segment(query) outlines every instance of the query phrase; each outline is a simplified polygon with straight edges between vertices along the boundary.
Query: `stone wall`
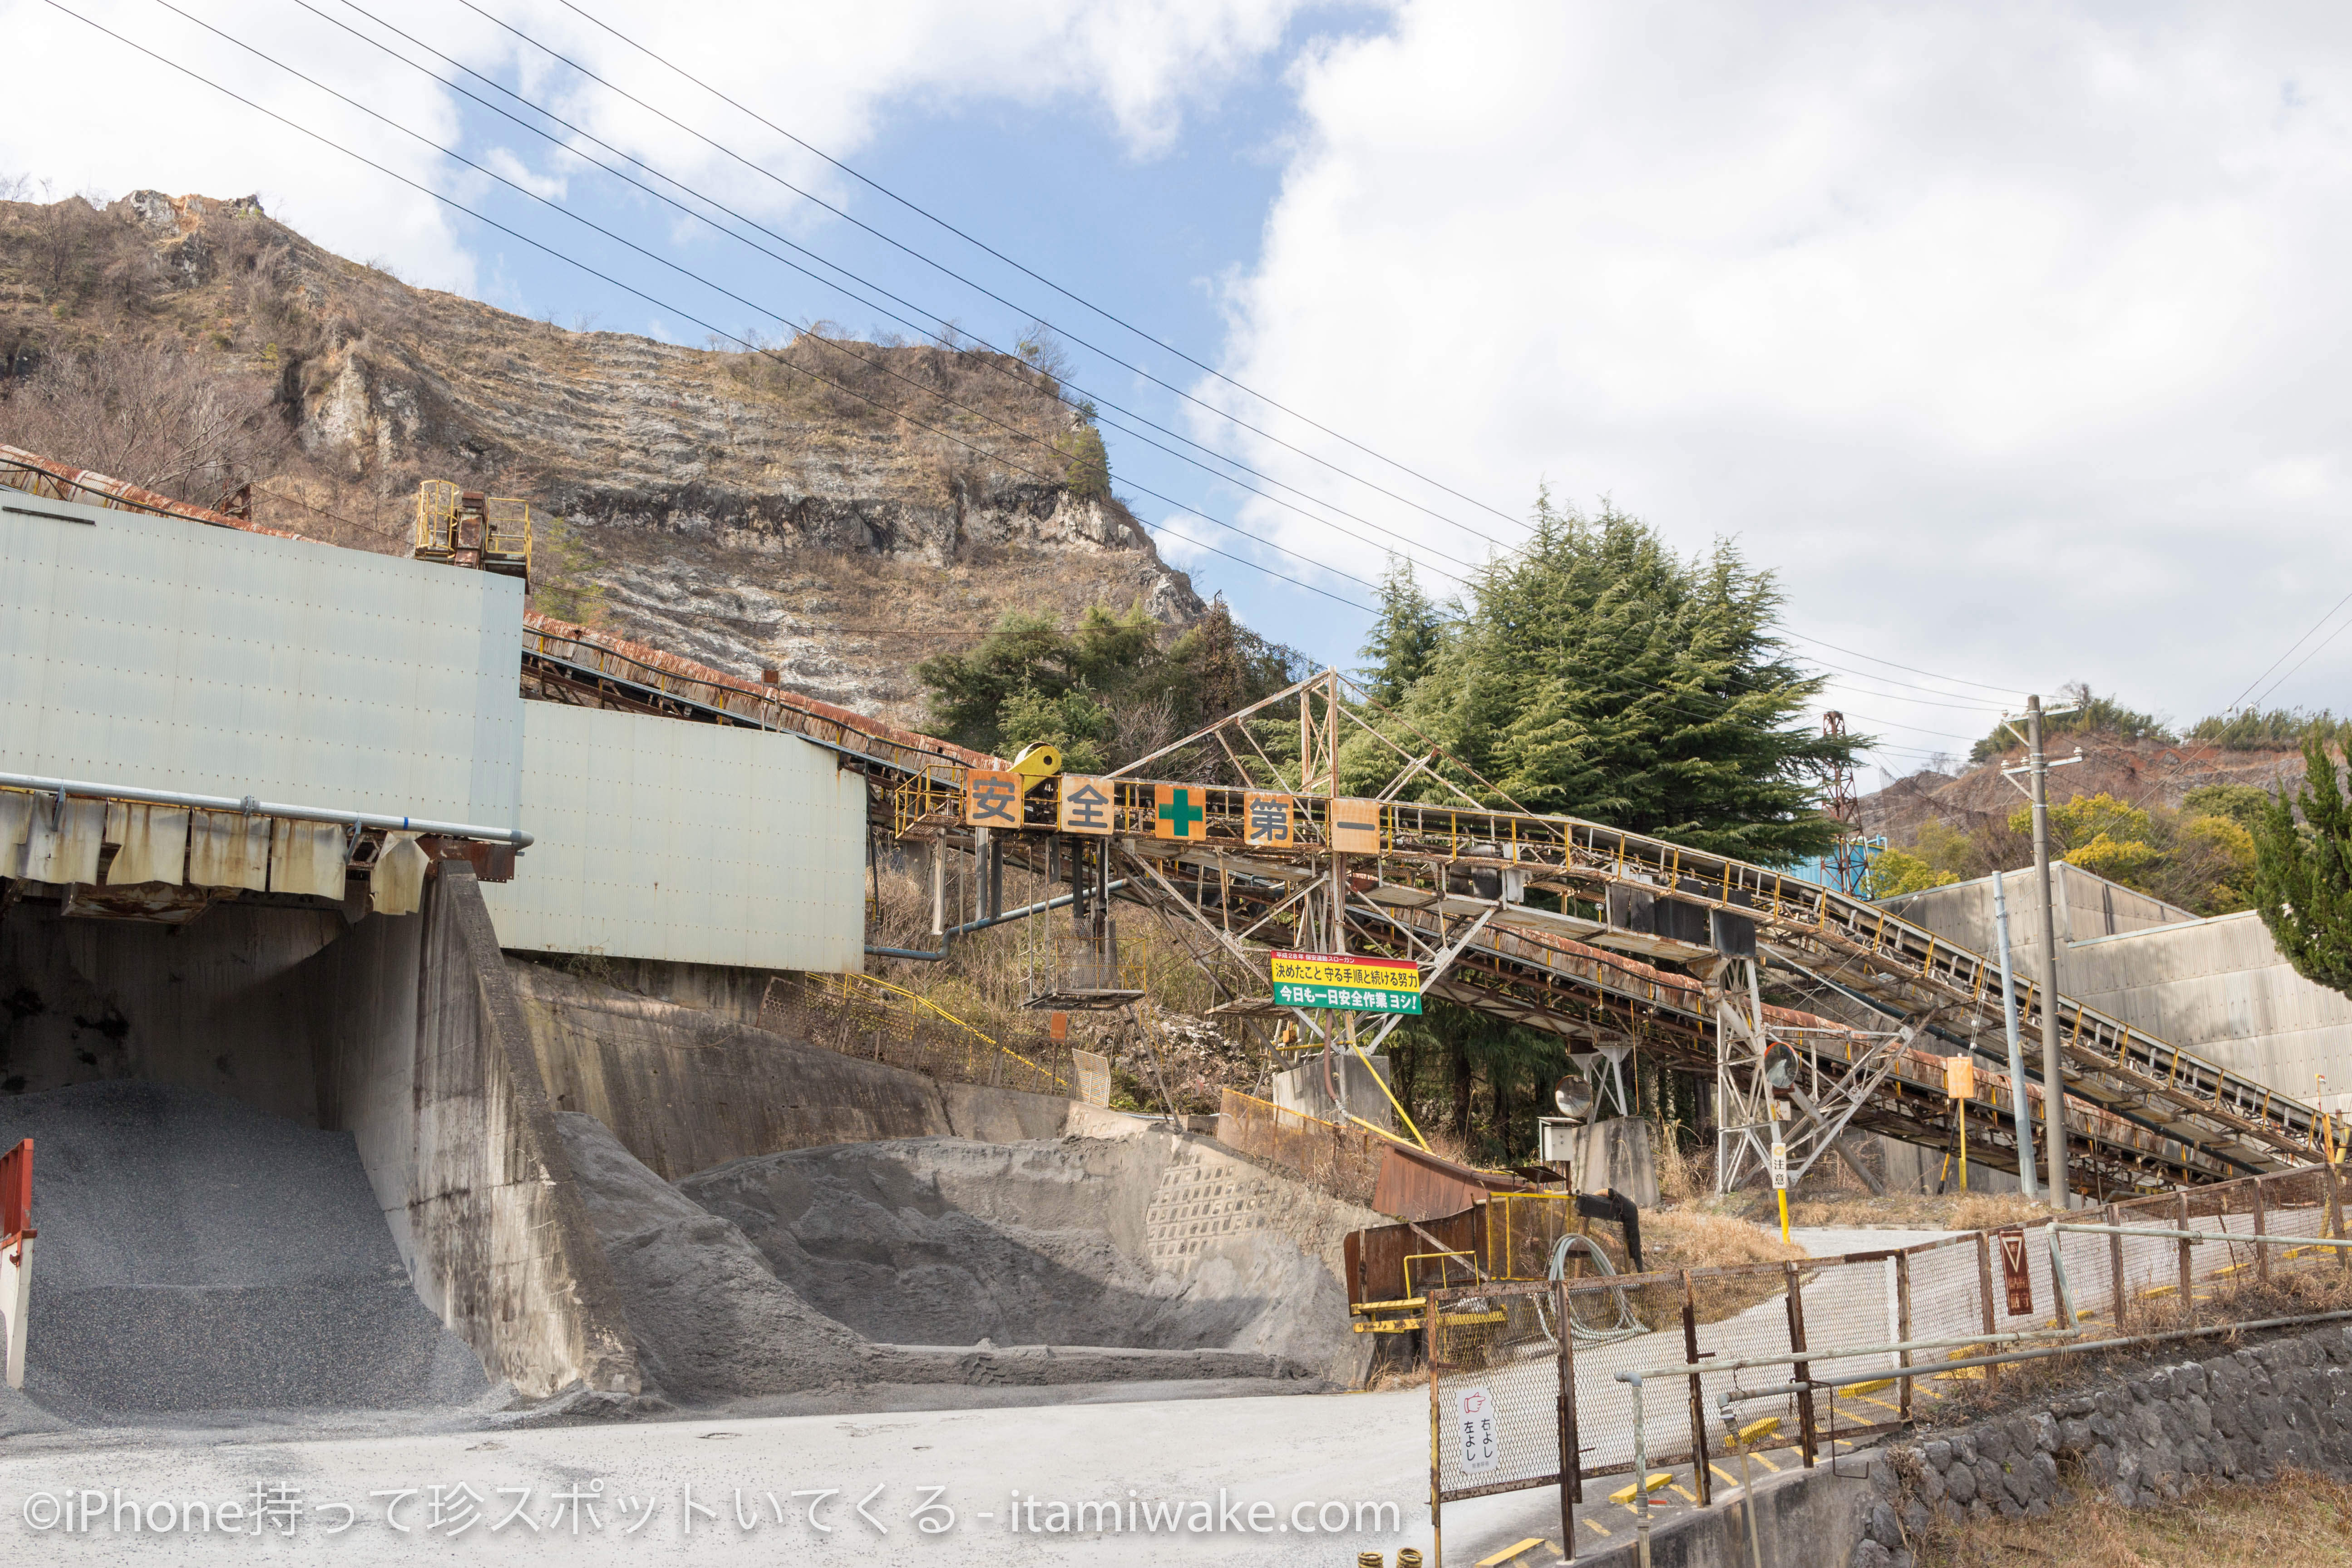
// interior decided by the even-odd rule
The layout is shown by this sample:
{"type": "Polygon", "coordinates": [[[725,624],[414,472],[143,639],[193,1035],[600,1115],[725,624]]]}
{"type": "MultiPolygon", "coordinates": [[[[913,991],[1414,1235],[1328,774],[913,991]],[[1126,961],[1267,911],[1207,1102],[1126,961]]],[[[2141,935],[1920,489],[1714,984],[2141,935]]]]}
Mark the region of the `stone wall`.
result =
{"type": "Polygon", "coordinates": [[[1864,1538],[1850,1554],[1851,1568],[1899,1568],[1931,1533],[1970,1519],[2042,1517],[2055,1505],[2086,1493],[2100,1493],[2125,1506],[2179,1498],[2195,1486],[2231,1481],[2267,1481],[2287,1467],[2342,1478],[2352,1477],[2352,1329],[2336,1325],[2201,1361],[2185,1361],[2042,1403],[1961,1429],[1890,1447],[1872,1460],[1873,1494],[1864,1505],[1864,1538]]]}

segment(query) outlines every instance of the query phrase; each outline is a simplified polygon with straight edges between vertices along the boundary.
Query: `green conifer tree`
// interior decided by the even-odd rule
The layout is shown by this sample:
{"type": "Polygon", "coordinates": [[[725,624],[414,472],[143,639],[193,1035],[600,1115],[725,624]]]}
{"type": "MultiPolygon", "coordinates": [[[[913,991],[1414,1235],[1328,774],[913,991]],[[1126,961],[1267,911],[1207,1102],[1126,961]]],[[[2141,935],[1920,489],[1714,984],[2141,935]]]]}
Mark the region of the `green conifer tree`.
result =
{"type": "Polygon", "coordinates": [[[2268,804],[2254,834],[2256,855],[2255,905],[2279,948],[2299,974],[2352,995],[2352,806],[2320,733],[2305,736],[2306,778],[2291,808],[2284,786],[2268,804]]]}

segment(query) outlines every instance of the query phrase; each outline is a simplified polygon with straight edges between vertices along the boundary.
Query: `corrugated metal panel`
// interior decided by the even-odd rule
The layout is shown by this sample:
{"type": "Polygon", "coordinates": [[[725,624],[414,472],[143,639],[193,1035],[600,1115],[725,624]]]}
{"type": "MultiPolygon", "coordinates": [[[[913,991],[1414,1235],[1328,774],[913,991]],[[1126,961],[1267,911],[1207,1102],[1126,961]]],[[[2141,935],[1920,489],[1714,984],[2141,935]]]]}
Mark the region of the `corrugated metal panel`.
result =
{"type": "Polygon", "coordinates": [[[0,770],[154,788],[291,800],[501,826],[516,826],[523,704],[518,692],[522,586],[511,578],[0,489],[0,770]]]}
{"type": "Polygon", "coordinates": [[[520,949],[776,969],[849,972],[863,968],[865,799],[862,777],[838,769],[833,752],[791,735],[533,701],[525,711],[522,812],[538,841],[521,856],[513,882],[483,887],[503,944],[520,949]]]}

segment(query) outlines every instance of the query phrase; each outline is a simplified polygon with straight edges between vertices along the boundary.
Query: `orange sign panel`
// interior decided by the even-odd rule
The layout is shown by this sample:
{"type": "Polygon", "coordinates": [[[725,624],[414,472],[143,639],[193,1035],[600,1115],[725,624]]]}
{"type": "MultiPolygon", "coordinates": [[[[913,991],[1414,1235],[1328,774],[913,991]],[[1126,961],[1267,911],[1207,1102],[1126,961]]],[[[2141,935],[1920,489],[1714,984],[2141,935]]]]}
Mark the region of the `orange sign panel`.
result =
{"type": "Polygon", "coordinates": [[[1012,771],[972,770],[966,773],[966,821],[968,826],[1018,829],[1022,821],[1022,789],[1020,776],[1012,771]]]}
{"type": "Polygon", "coordinates": [[[1200,785],[1161,784],[1155,785],[1155,807],[1152,825],[1153,836],[1158,838],[1192,841],[1205,839],[1206,791],[1200,785]]]}
{"type": "Polygon", "coordinates": [[[1064,774],[1059,781],[1056,824],[1060,832],[1108,836],[1113,831],[1113,788],[1108,778],[1064,774]]]}
{"type": "Polygon", "coordinates": [[[1381,852],[1380,826],[1381,803],[1375,800],[1340,798],[1331,802],[1329,807],[1329,841],[1332,848],[1339,852],[1354,854],[1377,854],[1381,852]]]}

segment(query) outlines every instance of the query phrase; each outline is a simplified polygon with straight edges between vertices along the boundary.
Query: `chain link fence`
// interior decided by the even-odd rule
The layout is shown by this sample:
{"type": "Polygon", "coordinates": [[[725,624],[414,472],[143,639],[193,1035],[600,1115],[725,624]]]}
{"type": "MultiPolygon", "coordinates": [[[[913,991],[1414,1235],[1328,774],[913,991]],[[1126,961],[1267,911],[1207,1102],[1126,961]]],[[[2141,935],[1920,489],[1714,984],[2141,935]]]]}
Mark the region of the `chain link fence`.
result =
{"type": "Polygon", "coordinates": [[[2352,1250],[2314,1243],[2344,1238],[2342,1179],[2335,1166],[2318,1166],[2081,1210],[2034,1226],[1967,1233],[1903,1248],[1732,1268],[1507,1283],[1490,1279],[1423,1293],[1432,1400],[1432,1504],[1554,1484],[1580,1502],[1589,1483],[1631,1472],[1635,1458],[1634,1394],[1621,1373],[1643,1373],[1642,1444],[1653,1473],[1688,1465],[1699,1501],[1710,1500],[1712,1465],[1731,1452],[1722,1401],[1727,1393],[1752,1447],[1794,1447],[1809,1465],[1836,1443],[1905,1426],[1927,1381],[2000,1379],[2000,1366],[1958,1364],[2042,1347],[2263,1321],[2351,1301],[2352,1250]]]}

